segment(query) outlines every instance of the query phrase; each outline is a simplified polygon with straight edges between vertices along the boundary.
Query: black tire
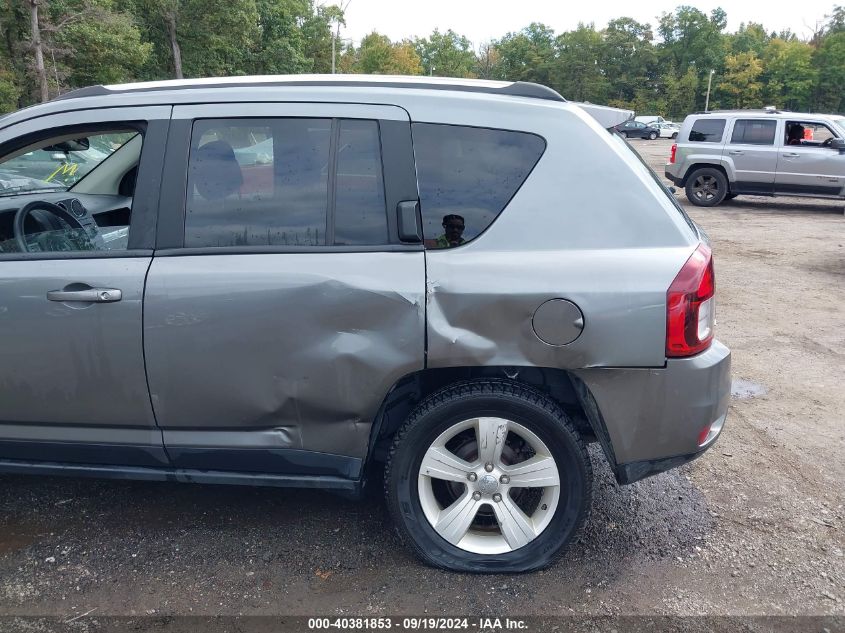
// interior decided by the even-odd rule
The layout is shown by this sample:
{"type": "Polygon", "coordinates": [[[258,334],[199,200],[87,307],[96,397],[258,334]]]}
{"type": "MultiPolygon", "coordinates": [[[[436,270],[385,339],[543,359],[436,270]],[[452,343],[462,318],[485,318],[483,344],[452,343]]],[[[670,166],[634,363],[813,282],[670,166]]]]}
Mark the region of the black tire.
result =
{"type": "Polygon", "coordinates": [[[654,140],[658,138],[658,133],[653,131],[651,132],[650,132],[648,136],[649,140],[654,140]]]}
{"type": "Polygon", "coordinates": [[[671,134],[671,139],[677,139],[678,135],[677,131],[671,134]]]}
{"type": "Polygon", "coordinates": [[[692,204],[701,207],[714,207],[723,201],[728,192],[728,183],[724,174],[720,169],[706,167],[697,169],[688,177],[685,187],[686,196],[692,204]]]}
{"type": "Polygon", "coordinates": [[[556,403],[541,393],[517,383],[495,380],[482,380],[456,384],[433,394],[416,408],[394,438],[385,470],[385,491],[388,507],[401,538],[427,564],[454,571],[478,573],[515,573],[535,570],[548,566],[559,557],[584,523],[589,508],[592,491],[592,468],[585,445],[565,413],[556,403]],[[431,444],[440,434],[461,421],[484,416],[505,418],[520,424],[536,435],[548,447],[560,475],[560,496],[557,508],[546,528],[526,545],[501,554],[477,554],[453,545],[438,534],[424,514],[420,501],[418,479],[422,459],[431,444]]]}

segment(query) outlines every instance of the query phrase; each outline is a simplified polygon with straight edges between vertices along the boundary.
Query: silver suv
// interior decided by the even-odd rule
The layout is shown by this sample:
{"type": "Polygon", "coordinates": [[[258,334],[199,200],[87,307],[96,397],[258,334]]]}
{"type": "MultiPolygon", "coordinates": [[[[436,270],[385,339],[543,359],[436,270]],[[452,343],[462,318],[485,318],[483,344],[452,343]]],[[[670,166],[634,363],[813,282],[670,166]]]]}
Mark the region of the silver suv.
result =
{"type": "Polygon", "coordinates": [[[694,459],[715,442],[725,422],[729,393],[730,352],[714,339],[714,278],[711,246],[665,188],[622,139],[549,89],[534,84],[345,76],[198,80],[87,88],[0,119],[0,167],[21,155],[46,152],[49,170],[0,188],[0,350],[0,471],[329,489],[356,496],[367,478],[383,473],[387,502],[401,535],[425,562],[455,570],[515,572],[540,568],[558,557],[585,519],[593,485],[587,442],[598,442],[617,480],[624,485],[694,459]],[[81,176],[59,158],[93,147],[102,153],[81,176]]]}
{"type": "Polygon", "coordinates": [[[702,113],[687,116],[678,135],[678,142],[672,146],[670,159],[665,168],[665,176],[678,186],[684,187],[689,201],[698,206],[710,207],[742,194],[761,195],[793,195],[844,199],[845,195],[845,116],[781,112],[770,108],[758,111],[748,110],[702,113]]]}

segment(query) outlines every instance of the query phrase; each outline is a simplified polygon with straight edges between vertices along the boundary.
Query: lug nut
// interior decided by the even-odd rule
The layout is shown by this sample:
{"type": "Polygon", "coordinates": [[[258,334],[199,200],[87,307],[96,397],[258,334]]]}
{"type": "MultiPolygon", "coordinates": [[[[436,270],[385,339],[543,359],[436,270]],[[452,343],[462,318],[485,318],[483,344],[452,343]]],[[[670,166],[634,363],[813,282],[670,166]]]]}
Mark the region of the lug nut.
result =
{"type": "Polygon", "coordinates": [[[477,479],[478,478],[476,473],[473,472],[468,474],[468,480],[471,482],[475,482],[477,479]]]}
{"type": "Polygon", "coordinates": [[[486,465],[485,463],[485,470],[486,472],[490,472],[492,471],[494,467],[491,463],[487,463],[486,465]]]}
{"type": "Polygon", "coordinates": [[[502,498],[501,494],[497,493],[496,492],[493,496],[493,500],[498,503],[499,502],[503,499],[502,498]]]}
{"type": "Polygon", "coordinates": [[[510,478],[508,475],[504,474],[500,477],[500,482],[503,484],[507,484],[510,482],[510,478]]]}
{"type": "Polygon", "coordinates": [[[482,495],[480,492],[477,491],[473,493],[472,498],[477,501],[481,499],[482,495]]]}

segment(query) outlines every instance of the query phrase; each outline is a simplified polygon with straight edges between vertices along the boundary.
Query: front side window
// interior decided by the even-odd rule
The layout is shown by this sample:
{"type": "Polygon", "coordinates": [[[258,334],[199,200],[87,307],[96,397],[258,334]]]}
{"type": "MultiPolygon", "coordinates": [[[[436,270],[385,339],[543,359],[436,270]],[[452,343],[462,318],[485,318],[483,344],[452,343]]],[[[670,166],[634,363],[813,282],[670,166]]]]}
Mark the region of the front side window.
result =
{"type": "Polygon", "coordinates": [[[697,119],[693,124],[688,140],[691,142],[720,142],[722,138],[726,122],[726,119],[697,119]]]}
{"type": "Polygon", "coordinates": [[[731,140],[732,144],[774,145],[777,125],[777,121],[773,120],[737,120],[734,124],[731,140]]]}
{"type": "Polygon", "coordinates": [[[141,130],[133,126],[116,124],[112,129],[95,131],[82,129],[58,131],[24,147],[19,147],[0,158],[0,253],[36,253],[127,250],[132,201],[143,139],[141,130]]]}
{"type": "Polygon", "coordinates": [[[374,121],[291,118],[272,119],[213,119],[196,121],[193,130],[188,172],[185,238],[185,247],[315,246],[336,245],[385,244],[388,240],[378,123],[374,121]]]}
{"type": "Polygon", "coordinates": [[[832,139],[837,138],[837,134],[829,127],[823,123],[811,121],[790,120],[785,123],[785,132],[784,144],[793,147],[825,147],[829,146],[832,139]]]}
{"type": "Polygon", "coordinates": [[[489,227],[522,185],[545,150],[545,140],[538,136],[523,132],[423,123],[414,123],[413,134],[425,244],[427,248],[449,248],[459,246],[472,240],[489,227]]]}

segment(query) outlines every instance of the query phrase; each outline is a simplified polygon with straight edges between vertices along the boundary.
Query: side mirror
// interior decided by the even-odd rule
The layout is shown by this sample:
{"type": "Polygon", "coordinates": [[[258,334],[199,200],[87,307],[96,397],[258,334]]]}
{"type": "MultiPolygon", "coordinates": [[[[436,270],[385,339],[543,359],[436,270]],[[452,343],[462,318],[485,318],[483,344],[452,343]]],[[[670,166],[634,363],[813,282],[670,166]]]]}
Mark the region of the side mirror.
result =
{"type": "Polygon", "coordinates": [[[839,138],[835,138],[831,140],[830,145],[831,148],[837,150],[841,153],[845,152],[845,139],[839,138]]]}

